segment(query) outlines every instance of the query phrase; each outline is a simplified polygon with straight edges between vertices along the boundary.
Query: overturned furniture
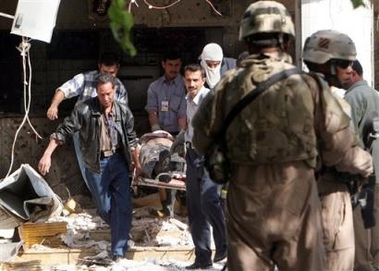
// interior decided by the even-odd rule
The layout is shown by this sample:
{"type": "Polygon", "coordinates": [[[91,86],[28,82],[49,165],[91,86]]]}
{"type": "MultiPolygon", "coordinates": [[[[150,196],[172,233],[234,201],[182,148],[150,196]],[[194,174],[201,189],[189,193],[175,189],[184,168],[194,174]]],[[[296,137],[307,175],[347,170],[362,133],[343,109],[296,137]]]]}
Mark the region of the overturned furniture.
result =
{"type": "Polygon", "coordinates": [[[133,176],[132,186],[146,186],[179,190],[185,190],[185,185],[186,173],[185,175],[186,166],[185,159],[181,157],[176,153],[170,155],[170,149],[173,142],[174,138],[171,134],[162,130],[161,130],[145,134],[140,138],[140,161],[142,169],[142,173],[141,176],[133,176]]]}

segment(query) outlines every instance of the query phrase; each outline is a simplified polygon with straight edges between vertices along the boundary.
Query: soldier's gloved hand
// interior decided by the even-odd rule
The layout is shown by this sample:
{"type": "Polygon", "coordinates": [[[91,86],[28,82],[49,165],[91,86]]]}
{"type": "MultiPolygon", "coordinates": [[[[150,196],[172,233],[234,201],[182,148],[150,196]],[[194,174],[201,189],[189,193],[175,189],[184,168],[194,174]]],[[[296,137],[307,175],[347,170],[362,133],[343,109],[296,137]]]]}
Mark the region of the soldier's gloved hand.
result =
{"type": "Polygon", "coordinates": [[[373,161],[371,155],[367,152],[365,152],[367,159],[365,160],[361,159],[363,160],[360,169],[361,167],[361,176],[367,179],[367,177],[373,173],[374,172],[373,161]]]}
{"type": "Polygon", "coordinates": [[[185,130],[182,130],[175,138],[175,139],[173,143],[170,148],[170,153],[171,155],[176,152],[177,153],[181,156],[180,154],[185,155],[183,154],[185,150],[184,146],[185,140],[185,130]]]}

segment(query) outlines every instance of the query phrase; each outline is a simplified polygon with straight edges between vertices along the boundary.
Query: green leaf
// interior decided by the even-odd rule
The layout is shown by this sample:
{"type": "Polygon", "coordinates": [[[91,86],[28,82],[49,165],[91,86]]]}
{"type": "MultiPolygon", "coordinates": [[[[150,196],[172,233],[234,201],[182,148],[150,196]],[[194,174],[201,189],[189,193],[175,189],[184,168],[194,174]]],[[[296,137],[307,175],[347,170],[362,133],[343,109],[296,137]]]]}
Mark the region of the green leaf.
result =
{"type": "Polygon", "coordinates": [[[363,0],[351,0],[354,10],[355,9],[361,6],[364,7],[366,7],[365,2],[364,4],[363,0]]]}
{"type": "Polygon", "coordinates": [[[110,20],[110,27],[113,35],[116,41],[118,42],[122,49],[129,53],[131,56],[135,56],[138,53],[132,42],[131,37],[132,28],[134,24],[133,14],[126,9],[127,5],[127,0],[113,0],[108,10],[108,16],[110,20]]]}

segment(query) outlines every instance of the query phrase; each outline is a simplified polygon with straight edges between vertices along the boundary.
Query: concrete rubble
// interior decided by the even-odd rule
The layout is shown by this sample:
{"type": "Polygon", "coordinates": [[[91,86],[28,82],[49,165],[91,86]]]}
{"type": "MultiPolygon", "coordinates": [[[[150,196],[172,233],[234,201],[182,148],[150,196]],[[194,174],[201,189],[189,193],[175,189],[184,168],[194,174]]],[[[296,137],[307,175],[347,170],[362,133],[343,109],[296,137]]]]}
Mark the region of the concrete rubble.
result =
{"type": "MultiPolygon", "coordinates": [[[[90,238],[92,233],[98,230],[108,230],[107,225],[97,216],[92,216],[93,210],[89,212],[85,212],[78,214],[72,214],[67,217],[62,217],[56,218],[60,221],[64,221],[68,223],[68,234],[61,237],[69,247],[79,248],[92,246],[97,248],[99,252],[94,256],[89,256],[83,259],[81,265],[77,266],[78,270],[178,270],[184,270],[185,267],[193,262],[180,261],[172,259],[166,260],[159,260],[152,258],[147,258],[141,261],[131,260],[126,259],[116,264],[108,262],[108,251],[110,244],[108,240],[95,240],[90,238]]],[[[135,209],[133,219],[133,225],[131,233],[131,239],[129,243],[131,249],[138,247],[188,247],[193,250],[193,244],[188,229],[186,217],[164,218],[165,219],[156,218],[150,215],[152,207],[148,206],[135,209]]],[[[49,268],[60,268],[50,270],[73,270],[71,266],[56,266],[49,268]]],[[[213,270],[221,270],[225,263],[215,264],[213,270]]]]}
{"type": "MultiPolygon", "coordinates": [[[[133,198],[134,211],[129,243],[129,250],[125,258],[118,263],[113,263],[108,256],[110,249],[110,230],[108,226],[96,213],[92,203],[84,208],[73,196],[63,201],[53,192],[43,178],[32,168],[27,164],[21,166],[18,170],[0,182],[0,245],[2,252],[0,263],[1,270],[51,270],[55,271],[84,270],[182,270],[194,261],[194,251],[191,236],[188,230],[188,220],[182,206],[178,206],[175,217],[159,218],[153,215],[154,210],[161,208],[158,193],[150,193],[133,198]],[[58,262],[57,249],[76,250],[89,252],[80,254],[74,263],[66,265],[58,262]],[[31,259],[23,256],[34,253],[38,254],[37,258],[31,259]],[[46,257],[52,257],[48,264],[41,259],[46,257]]],[[[226,262],[214,264],[213,270],[222,270],[226,262]]]]}
{"type": "MultiPolygon", "coordinates": [[[[113,263],[108,259],[108,254],[110,243],[104,236],[110,237],[108,226],[95,214],[95,210],[91,209],[78,213],[71,213],[66,216],[61,216],[49,219],[47,222],[60,222],[62,221],[67,223],[67,233],[61,235],[63,242],[70,248],[79,248],[83,249],[94,248],[97,254],[93,256],[88,256],[81,259],[79,263],[73,265],[61,264],[56,264],[40,267],[44,270],[70,271],[71,270],[129,270],[150,270],[154,271],[165,270],[184,270],[185,266],[189,265],[193,261],[183,261],[172,259],[163,260],[151,258],[147,258],[143,260],[122,260],[118,263],[113,263]],[[109,233],[104,235],[96,236],[96,232],[109,233]]],[[[133,218],[133,227],[131,232],[130,249],[145,247],[168,247],[172,248],[187,247],[193,254],[193,244],[188,229],[186,217],[177,216],[173,218],[156,218],[150,215],[152,206],[135,208],[133,218]]],[[[214,268],[208,270],[222,270],[226,261],[214,264],[214,268]]],[[[29,249],[42,251],[49,248],[42,245],[34,245],[29,249]]]]}

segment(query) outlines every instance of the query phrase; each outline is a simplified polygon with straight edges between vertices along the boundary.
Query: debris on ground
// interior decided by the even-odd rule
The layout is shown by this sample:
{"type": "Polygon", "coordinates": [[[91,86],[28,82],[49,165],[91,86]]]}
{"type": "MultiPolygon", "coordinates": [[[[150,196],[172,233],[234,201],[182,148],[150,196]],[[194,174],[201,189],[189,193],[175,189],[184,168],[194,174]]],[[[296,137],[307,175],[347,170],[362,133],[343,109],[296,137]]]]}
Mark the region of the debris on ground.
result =
{"type": "MultiPolygon", "coordinates": [[[[185,270],[185,267],[193,263],[194,255],[192,239],[188,229],[188,220],[187,216],[176,215],[172,217],[159,218],[151,214],[153,209],[159,209],[159,195],[150,194],[144,199],[136,199],[135,203],[138,207],[134,207],[132,226],[129,244],[130,249],[138,251],[146,248],[145,258],[136,260],[123,259],[117,263],[112,262],[109,257],[110,245],[110,231],[109,227],[96,213],[95,209],[85,209],[77,203],[71,202],[75,199],[70,199],[71,203],[77,206],[74,208],[65,208],[64,215],[51,218],[45,223],[64,223],[67,228],[66,232],[60,235],[62,242],[66,248],[79,249],[91,249],[94,255],[81,257],[75,264],[55,264],[43,265],[38,261],[29,261],[23,262],[22,257],[17,257],[15,262],[3,264],[4,270],[26,270],[24,266],[28,266],[27,270],[66,271],[76,270],[81,271],[88,270],[94,271],[111,270],[115,271],[122,270],[135,271],[140,270],[163,271],[176,271],[185,270]],[[191,256],[186,260],[179,260],[175,257],[166,256],[162,258],[155,257],[156,254],[149,253],[149,248],[166,250],[181,249],[191,256]],[[75,213],[74,209],[81,210],[75,213]]],[[[28,250],[39,251],[51,251],[51,247],[44,245],[42,241],[41,243],[29,246],[28,250]]],[[[215,263],[213,267],[210,271],[222,270],[226,261],[219,263],[215,263]]]]}

